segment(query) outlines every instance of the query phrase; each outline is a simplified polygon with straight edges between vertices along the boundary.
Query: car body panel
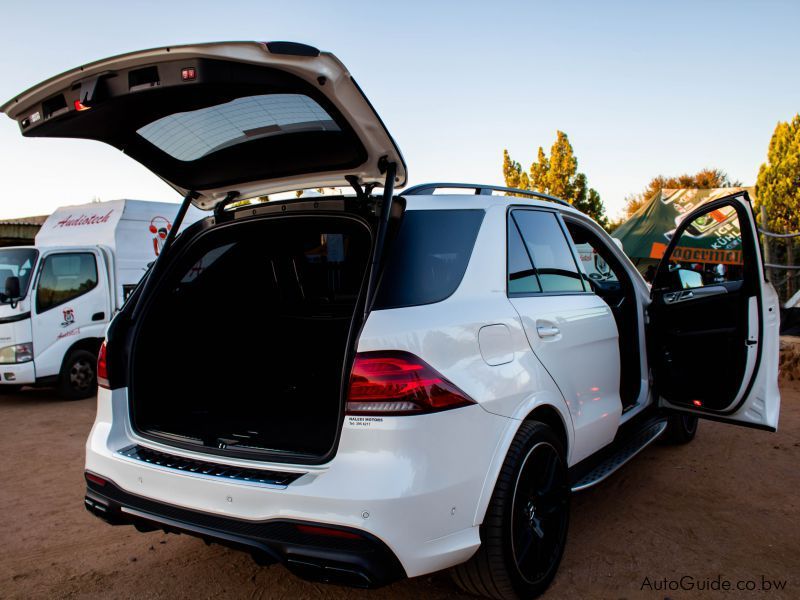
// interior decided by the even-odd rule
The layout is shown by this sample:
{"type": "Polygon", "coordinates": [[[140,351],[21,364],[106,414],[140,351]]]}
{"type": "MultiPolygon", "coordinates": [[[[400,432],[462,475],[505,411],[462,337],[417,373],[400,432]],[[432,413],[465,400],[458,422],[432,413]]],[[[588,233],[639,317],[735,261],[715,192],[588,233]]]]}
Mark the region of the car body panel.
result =
{"type": "MultiPolygon", "coordinates": [[[[135,443],[180,456],[208,461],[210,456],[139,438],[130,427],[126,388],[99,391],[97,420],[87,443],[86,468],[111,480],[124,489],[167,504],[248,520],[288,518],[361,529],[377,536],[395,553],[410,577],[432,572],[466,561],[480,545],[479,530],[510,445],[524,420],[543,407],[556,412],[562,422],[570,467],[608,445],[622,422],[618,392],[619,365],[607,357],[616,353],[617,338],[612,316],[593,293],[508,299],[506,289],[506,219],[509,203],[503,197],[451,196],[408,196],[406,210],[480,208],[486,212],[467,269],[457,290],[445,300],[433,304],[371,311],[359,335],[357,351],[402,350],[417,355],[471,398],[476,405],[438,413],[410,417],[346,416],[337,452],[329,462],[316,466],[246,461],[214,456],[215,463],[306,473],[285,489],[272,489],[235,482],[190,476],[121,457],[116,451],[135,443]],[[573,342],[553,356],[525,331],[540,318],[558,318],[573,342]],[[481,350],[481,330],[504,330],[496,355],[512,354],[511,360],[487,360],[481,350]],[[593,362],[573,381],[577,360],[593,362]],[[527,303],[522,317],[514,304],[520,299],[527,303]],[[569,380],[559,387],[552,375],[569,380]],[[592,387],[600,387],[604,392],[593,395],[592,387]]],[[[649,290],[635,268],[603,231],[602,238],[620,258],[633,281],[643,326],[649,290]]],[[[636,414],[654,404],[646,384],[639,403],[625,414],[636,414]]],[[[591,222],[571,208],[558,208],[564,216],[591,222]]],[[[553,207],[549,202],[525,201],[526,206],[553,207]]]]}

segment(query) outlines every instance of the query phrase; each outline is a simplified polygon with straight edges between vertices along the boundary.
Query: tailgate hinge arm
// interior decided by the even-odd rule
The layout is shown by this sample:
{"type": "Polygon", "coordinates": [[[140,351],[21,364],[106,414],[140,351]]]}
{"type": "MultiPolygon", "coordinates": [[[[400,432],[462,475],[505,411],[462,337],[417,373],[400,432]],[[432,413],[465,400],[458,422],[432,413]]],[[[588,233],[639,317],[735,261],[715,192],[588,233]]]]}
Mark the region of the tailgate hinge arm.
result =
{"type": "Polygon", "coordinates": [[[364,310],[365,320],[371,310],[376,292],[378,276],[383,256],[383,252],[393,200],[395,178],[397,170],[397,164],[392,162],[386,165],[386,177],[382,196],[380,212],[368,282],[367,295],[364,310]]]}
{"type": "Polygon", "coordinates": [[[239,197],[240,193],[237,191],[229,191],[226,195],[224,199],[217,204],[214,209],[214,217],[217,222],[221,221],[224,214],[225,208],[239,197]]]}
{"type": "MultiPolygon", "coordinates": [[[[199,197],[199,193],[195,191],[189,191],[185,196],[179,208],[175,218],[162,247],[156,259],[142,280],[142,291],[139,298],[145,297],[157,280],[163,270],[164,258],[172,244],[191,204],[193,200],[199,197]]],[[[131,316],[131,320],[135,319],[140,311],[142,303],[138,301],[133,308],[131,316]]]]}
{"type": "Polygon", "coordinates": [[[199,197],[198,193],[194,191],[189,191],[186,195],[178,210],[172,226],[168,232],[162,248],[156,261],[157,264],[160,258],[168,251],[171,246],[184,219],[189,207],[194,199],[199,197]]]}

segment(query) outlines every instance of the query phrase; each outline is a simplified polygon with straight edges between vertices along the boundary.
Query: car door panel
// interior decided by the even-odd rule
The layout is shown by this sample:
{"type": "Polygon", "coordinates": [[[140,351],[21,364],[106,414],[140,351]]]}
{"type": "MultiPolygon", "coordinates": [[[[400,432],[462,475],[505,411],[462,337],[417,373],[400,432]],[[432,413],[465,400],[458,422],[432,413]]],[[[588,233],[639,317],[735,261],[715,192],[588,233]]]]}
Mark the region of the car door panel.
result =
{"type": "Polygon", "coordinates": [[[54,252],[43,257],[35,285],[33,324],[33,338],[37,377],[45,377],[59,374],[66,350],[80,339],[91,337],[99,338],[103,336],[106,323],[93,321],[91,316],[107,310],[108,297],[106,276],[98,261],[99,257],[96,251],[84,249],[74,251],[54,252]],[[85,284],[86,291],[79,289],[73,292],[57,291],[63,298],[53,298],[53,290],[59,286],[68,287],[72,274],[67,272],[55,273],[51,272],[50,265],[55,260],[62,260],[77,256],[94,261],[92,273],[93,284],[85,284]]]}
{"type": "Polygon", "coordinates": [[[676,231],[659,266],[652,292],[652,303],[650,307],[649,358],[661,407],[723,421],[770,429],[776,429],[780,399],[777,387],[778,299],[769,284],[765,282],[755,223],[746,192],[706,204],[686,217],[676,231]],[[732,216],[718,225],[720,234],[709,228],[700,235],[691,229],[693,221],[707,219],[707,213],[724,210],[732,216]]]}
{"type": "Polygon", "coordinates": [[[618,334],[614,318],[609,308],[599,297],[589,294],[580,294],[555,298],[551,297],[519,297],[510,299],[520,317],[530,345],[534,353],[553,378],[561,391],[570,411],[575,432],[575,445],[572,456],[575,463],[612,441],[618,428],[622,407],[619,391],[620,367],[618,348],[618,334]],[[557,333],[548,336],[549,329],[556,329],[557,333]]]}
{"type": "Polygon", "coordinates": [[[572,461],[578,462],[612,441],[618,429],[622,406],[619,392],[620,364],[617,326],[610,308],[604,301],[585,287],[561,220],[551,211],[523,209],[513,209],[508,216],[508,285],[509,299],[519,315],[531,349],[558,386],[568,406],[575,433],[575,441],[571,453],[572,461]]]}

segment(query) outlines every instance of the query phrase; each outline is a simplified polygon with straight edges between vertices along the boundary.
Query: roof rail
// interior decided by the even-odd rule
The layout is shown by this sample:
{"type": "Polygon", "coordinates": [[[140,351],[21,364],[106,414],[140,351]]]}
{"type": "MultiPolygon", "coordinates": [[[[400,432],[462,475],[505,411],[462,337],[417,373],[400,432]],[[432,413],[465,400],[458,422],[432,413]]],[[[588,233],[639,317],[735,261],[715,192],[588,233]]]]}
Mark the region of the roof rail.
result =
{"type": "Polygon", "coordinates": [[[451,183],[440,183],[428,183],[416,185],[402,191],[399,195],[427,195],[432,194],[438,189],[469,189],[474,190],[474,195],[492,195],[493,191],[522,195],[553,202],[567,206],[572,206],[569,202],[557,197],[535,191],[483,184],[451,183]]]}

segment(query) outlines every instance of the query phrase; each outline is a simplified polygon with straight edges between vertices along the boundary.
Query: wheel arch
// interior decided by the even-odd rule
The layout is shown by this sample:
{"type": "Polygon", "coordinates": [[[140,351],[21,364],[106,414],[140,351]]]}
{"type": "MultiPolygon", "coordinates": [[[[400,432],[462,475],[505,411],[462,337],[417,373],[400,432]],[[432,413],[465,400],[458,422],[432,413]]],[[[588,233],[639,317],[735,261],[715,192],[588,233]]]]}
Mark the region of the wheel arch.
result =
{"type": "Polygon", "coordinates": [[[59,375],[63,370],[64,366],[70,355],[76,350],[85,350],[95,355],[99,353],[100,347],[104,338],[88,337],[77,341],[70,346],[64,354],[59,372],[59,375]]]}
{"type": "Polygon", "coordinates": [[[482,523],[498,478],[512,442],[522,424],[527,421],[539,421],[551,427],[564,445],[568,466],[570,463],[570,455],[574,439],[574,431],[571,417],[567,406],[562,397],[548,391],[544,391],[533,396],[526,402],[522,403],[514,415],[509,418],[509,424],[496,447],[489,471],[487,472],[475,512],[474,525],[478,526],[482,523]]]}
{"type": "Polygon", "coordinates": [[[570,447],[570,439],[565,421],[560,412],[554,406],[547,404],[542,404],[533,409],[525,418],[524,421],[537,421],[543,423],[552,429],[558,437],[562,444],[566,456],[569,457],[570,447]]]}

